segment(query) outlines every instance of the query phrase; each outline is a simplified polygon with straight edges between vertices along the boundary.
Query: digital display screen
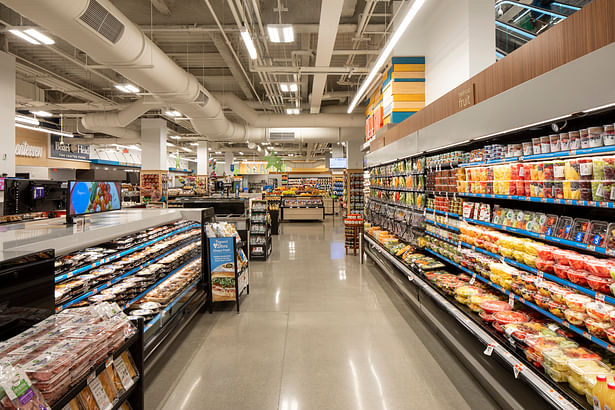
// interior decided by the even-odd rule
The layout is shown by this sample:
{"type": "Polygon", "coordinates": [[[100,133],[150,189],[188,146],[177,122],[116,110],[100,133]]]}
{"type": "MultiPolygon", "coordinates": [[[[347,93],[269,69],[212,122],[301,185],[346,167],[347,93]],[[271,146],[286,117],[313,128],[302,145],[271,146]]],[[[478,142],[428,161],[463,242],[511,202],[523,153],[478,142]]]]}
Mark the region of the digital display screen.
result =
{"type": "Polygon", "coordinates": [[[5,189],[5,178],[0,178],[0,191],[4,191],[5,189]]]}
{"type": "Polygon", "coordinates": [[[33,200],[42,199],[45,197],[45,188],[42,186],[36,186],[32,188],[32,198],[33,200]]]}
{"type": "Polygon", "coordinates": [[[330,162],[329,167],[330,169],[334,169],[347,168],[347,158],[330,158],[330,162]]]}
{"type": "Polygon", "coordinates": [[[68,215],[72,216],[104,212],[108,211],[121,209],[121,186],[120,182],[95,182],[71,181],[69,184],[68,207],[68,215]]]}

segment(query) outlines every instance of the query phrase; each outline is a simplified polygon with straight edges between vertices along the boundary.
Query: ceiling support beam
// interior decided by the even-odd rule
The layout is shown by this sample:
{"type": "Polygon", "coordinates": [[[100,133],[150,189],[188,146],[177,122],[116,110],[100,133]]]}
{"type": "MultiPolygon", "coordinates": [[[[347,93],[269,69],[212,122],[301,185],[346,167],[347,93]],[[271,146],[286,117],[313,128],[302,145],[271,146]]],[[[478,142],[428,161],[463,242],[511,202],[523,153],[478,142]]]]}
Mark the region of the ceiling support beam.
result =
{"type": "MultiPolygon", "coordinates": [[[[333,50],[337,34],[344,1],[342,0],[322,0],[321,7],[318,38],[315,65],[317,67],[324,67],[330,65],[333,50]]],[[[310,110],[311,114],[316,114],[320,112],[320,107],[322,100],[322,95],[326,86],[327,75],[324,73],[320,74],[316,74],[313,80],[312,89],[312,96],[310,110]]]]}
{"type": "Polygon", "coordinates": [[[242,92],[247,99],[251,99],[257,95],[252,93],[251,88],[253,88],[244,75],[245,71],[242,72],[242,67],[240,67],[238,63],[233,57],[232,52],[221,36],[213,33],[209,35],[212,39],[216,48],[222,57],[222,58],[227,65],[242,92]]]}
{"type": "Polygon", "coordinates": [[[324,74],[328,75],[343,74],[363,74],[369,72],[368,68],[356,67],[334,67],[322,66],[310,67],[274,66],[258,66],[250,65],[250,72],[265,72],[283,74],[296,74],[307,75],[324,74]]]}

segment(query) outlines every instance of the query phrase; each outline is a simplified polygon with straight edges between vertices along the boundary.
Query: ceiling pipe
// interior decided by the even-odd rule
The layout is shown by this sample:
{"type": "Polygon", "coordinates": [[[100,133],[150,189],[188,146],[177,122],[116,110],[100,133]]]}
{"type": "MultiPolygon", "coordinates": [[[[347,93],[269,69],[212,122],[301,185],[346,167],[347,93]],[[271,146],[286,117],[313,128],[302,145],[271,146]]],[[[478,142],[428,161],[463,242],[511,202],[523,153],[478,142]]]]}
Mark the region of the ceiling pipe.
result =
{"type": "MultiPolygon", "coordinates": [[[[110,40],[89,27],[79,18],[88,12],[91,0],[31,0],[26,2],[19,0],[2,0],[5,4],[37,24],[82,50],[103,66],[114,69],[128,80],[146,90],[165,104],[179,111],[188,118],[196,131],[211,140],[224,141],[265,141],[267,133],[265,129],[245,126],[231,122],[225,117],[219,101],[198,82],[197,78],[180,67],[151,41],[142,31],[125,16],[108,0],[97,0],[99,6],[103,8],[109,13],[104,20],[109,24],[114,24],[117,29],[116,36],[110,40]]],[[[110,117],[107,124],[100,118],[92,122],[100,128],[94,130],[125,138],[131,138],[132,132],[115,125],[125,124],[127,118],[134,114],[138,105],[129,113],[110,117]]],[[[309,127],[322,126],[319,116],[314,116],[309,123],[293,120],[293,116],[284,116],[285,123],[280,127],[298,127],[297,122],[309,127]]],[[[343,124],[338,122],[335,126],[339,128],[343,124]]],[[[361,118],[361,130],[364,123],[361,118]]]]}
{"type": "Polygon", "coordinates": [[[291,115],[267,114],[261,114],[256,111],[234,94],[215,94],[215,97],[234,112],[240,116],[250,125],[254,127],[274,128],[295,127],[332,127],[336,128],[345,127],[359,127],[364,126],[365,121],[363,116],[359,114],[320,114],[316,115],[308,114],[291,115]]]}
{"type": "Polygon", "coordinates": [[[84,127],[94,130],[106,127],[120,128],[125,127],[150,110],[161,108],[164,104],[150,97],[145,97],[130,104],[121,110],[112,112],[103,112],[86,114],[82,119],[82,123],[84,127]]]}

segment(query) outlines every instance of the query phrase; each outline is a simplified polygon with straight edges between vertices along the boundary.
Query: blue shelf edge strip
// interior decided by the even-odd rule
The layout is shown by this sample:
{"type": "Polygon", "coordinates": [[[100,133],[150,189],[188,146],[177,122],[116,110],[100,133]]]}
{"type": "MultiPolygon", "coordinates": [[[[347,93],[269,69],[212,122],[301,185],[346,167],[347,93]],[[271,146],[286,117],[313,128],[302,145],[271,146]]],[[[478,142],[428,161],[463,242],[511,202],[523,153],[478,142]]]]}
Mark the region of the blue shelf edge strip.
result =
{"type": "Polygon", "coordinates": [[[451,231],[459,233],[461,231],[457,228],[434,221],[435,220],[425,219],[425,222],[433,225],[438,226],[451,231]]]}
{"type": "Polygon", "coordinates": [[[479,274],[461,266],[436,252],[428,249],[424,249],[428,252],[467,273],[505,294],[511,296],[516,300],[549,318],[555,322],[595,343],[600,346],[612,352],[615,352],[615,347],[608,343],[600,339],[556,316],[542,309],[533,303],[529,302],[515,294],[502,288],[498,285],[483,277],[479,274]]]}
{"type": "Polygon", "coordinates": [[[442,211],[436,210],[429,208],[425,208],[425,211],[428,213],[434,213],[442,215],[451,217],[456,219],[460,219],[461,217],[460,215],[453,213],[442,211]]]}
{"type": "Polygon", "coordinates": [[[606,248],[573,241],[533,232],[511,227],[491,223],[468,218],[464,218],[463,220],[468,222],[493,228],[537,239],[551,242],[578,249],[597,253],[602,255],[615,256],[615,250],[607,250],[606,248]]]}
{"type": "Polygon", "coordinates": [[[143,292],[124,305],[121,309],[125,309],[143,297],[148,293],[167,279],[174,274],[196,260],[200,259],[200,256],[198,256],[186,262],[177,268],[166,275],[154,284],[149,287],[143,292]]]}
{"type": "Polygon", "coordinates": [[[598,147],[556,152],[541,154],[537,154],[493,160],[479,161],[459,164],[459,167],[466,167],[490,165],[502,164],[510,162],[539,160],[571,157],[594,154],[608,154],[615,153],[615,146],[601,146],[603,147],[598,147]]]}
{"type": "Polygon", "coordinates": [[[458,196],[463,197],[488,198],[495,199],[516,200],[530,202],[544,203],[566,205],[606,208],[611,209],[615,208],[615,202],[603,201],[590,201],[567,199],[546,198],[512,195],[488,194],[462,193],[457,193],[458,196]]]}
{"type": "MultiPolygon", "coordinates": [[[[179,248],[177,247],[149,261],[144,263],[117,277],[103,284],[70,301],[63,304],[56,308],[56,314],[63,310],[83,300],[88,297],[92,296],[107,288],[112,285],[144,268],[177,250],[179,248]]],[[[184,243],[182,247],[194,242],[200,240],[200,238],[184,243]]]]}
{"type": "Polygon", "coordinates": [[[74,276],[122,257],[162,240],[179,233],[198,227],[199,227],[198,223],[189,226],[175,230],[164,235],[124,251],[117,253],[86,266],[85,266],[55,277],[55,283],[57,283],[74,276]]]}
{"type": "Polygon", "coordinates": [[[176,305],[181,298],[182,298],[198,284],[201,280],[196,280],[186,289],[171,302],[168,306],[163,309],[147,323],[144,327],[144,331],[147,331],[156,321],[161,319],[163,312],[168,313],[172,307],[176,305]]]}

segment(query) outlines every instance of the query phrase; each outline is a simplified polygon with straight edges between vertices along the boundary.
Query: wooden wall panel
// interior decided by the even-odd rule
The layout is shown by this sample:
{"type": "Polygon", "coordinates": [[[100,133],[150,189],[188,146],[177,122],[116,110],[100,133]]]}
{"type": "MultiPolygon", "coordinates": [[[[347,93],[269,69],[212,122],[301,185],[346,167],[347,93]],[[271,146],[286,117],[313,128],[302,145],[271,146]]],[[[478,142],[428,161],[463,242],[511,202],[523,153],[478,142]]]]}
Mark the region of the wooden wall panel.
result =
{"type": "MultiPolygon", "coordinates": [[[[475,93],[475,104],[479,103],[611,43],[615,41],[615,0],[595,0],[582,9],[492,65],[433,102],[403,122],[380,134],[370,145],[370,150],[373,151],[443,119],[462,110],[458,105],[458,91],[474,84],[475,93]]],[[[591,66],[586,74],[591,75],[591,66]]]]}

